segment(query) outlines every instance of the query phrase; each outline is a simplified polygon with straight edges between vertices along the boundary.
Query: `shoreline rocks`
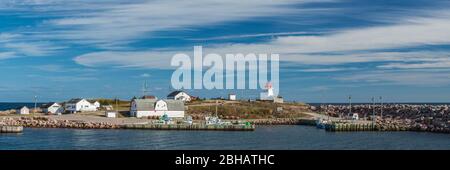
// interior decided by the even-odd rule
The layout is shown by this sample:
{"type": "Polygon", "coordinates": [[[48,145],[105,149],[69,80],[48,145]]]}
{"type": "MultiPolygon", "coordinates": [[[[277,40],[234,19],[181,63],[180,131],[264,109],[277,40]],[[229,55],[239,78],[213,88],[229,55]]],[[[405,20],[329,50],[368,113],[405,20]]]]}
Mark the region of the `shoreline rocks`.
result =
{"type": "Polygon", "coordinates": [[[20,117],[14,118],[10,117],[8,118],[4,118],[0,120],[1,124],[2,124],[10,126],[21,126],[25,127],[42,128],[67,128],[90,129],[115,129],[120,128],[120,126],[114,124],[102,122],[87,122],[81,121],[63,120],[59,120],[51,119],[47,117],[20,117]]]}

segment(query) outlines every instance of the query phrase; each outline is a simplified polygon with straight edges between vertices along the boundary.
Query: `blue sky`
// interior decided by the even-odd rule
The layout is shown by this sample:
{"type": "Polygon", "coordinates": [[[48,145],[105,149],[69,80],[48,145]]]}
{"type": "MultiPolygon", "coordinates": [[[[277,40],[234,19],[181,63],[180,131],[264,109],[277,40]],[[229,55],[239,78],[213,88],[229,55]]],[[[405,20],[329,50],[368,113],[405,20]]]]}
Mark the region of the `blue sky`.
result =
{"type": "MultiPolygon", "coordinates": [[[[194,45],[202,45],[207,52],[254,53],[280,53],[280,94],[287,100],[310,102],[344,102],[350,93],[355,102],[368,102],[372,96],[383,96],[385,101],[396,102],[450,102],[450,18],[449,1],[410,0],[381,0],[377,1],[363,0],[277,0],[223,1],[209,0],[173,1],[138,0],[130,2],[123,0],[99,0],[94,2],[86,0],[5,0],[0,2],[0,101],[13,101],[17,102],[32,101],[35,94],[42,101],[60,101],[75,97],[97,98],[102,97],[119,97],[125,99],[140,95],[143,81],[148,81],[150,93],[162,97],[170,92],[170,77],[174,69],[169,63],[172,56],[180,52],[191,53],[194,45]]],[[[229,91],[221,90],[198,90],[190,92],[194,95],[205,97],[225,96],[229,91]]],[[[255,98],[259,90],[235,91],[235,93],[255,98]]]]}

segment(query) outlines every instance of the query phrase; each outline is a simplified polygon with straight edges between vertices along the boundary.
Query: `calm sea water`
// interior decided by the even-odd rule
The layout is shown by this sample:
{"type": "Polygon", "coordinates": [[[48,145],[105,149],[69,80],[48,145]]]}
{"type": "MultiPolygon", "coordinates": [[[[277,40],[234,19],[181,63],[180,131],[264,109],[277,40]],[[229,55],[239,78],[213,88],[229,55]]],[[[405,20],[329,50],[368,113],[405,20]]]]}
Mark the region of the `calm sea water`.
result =
{"type": "MultiPolygon", "coordinates": [[[[15,109],[19,107],[26,106],[31,109],[34,108],[35,104],[33,103],[12,103],[4,102],[0,102],[0,111],[4,110],[15,109]]],[[[45,103],[37,103],[37,107],[41,106],[41,105],[45,103]]]]}
{"type": "Polygon", "coordinates": [[[207,131],[165,131],[143,130],[92,130],[70,129],[50,129],[26,128],[22,134],[0,134],[0,149],[4,150],[7,149],[142,149],[146,150],[159,149],[245,149],[355,149],[441,149],[450,150],[450,134],[443,134],[412,132],[345,132],[333,133],[307,126],[258,126],[256,131],[252,132],[229,132],[207,131]]]}

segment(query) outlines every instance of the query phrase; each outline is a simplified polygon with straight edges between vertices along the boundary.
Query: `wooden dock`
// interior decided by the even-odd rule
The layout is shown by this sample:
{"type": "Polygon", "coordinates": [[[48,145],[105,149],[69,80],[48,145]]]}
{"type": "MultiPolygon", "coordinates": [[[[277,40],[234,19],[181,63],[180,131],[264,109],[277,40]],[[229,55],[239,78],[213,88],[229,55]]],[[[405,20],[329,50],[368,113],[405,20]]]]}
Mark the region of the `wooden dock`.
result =
{"type": "Polygon", "coordinates": [[[196,124],[192,125],[184,124],[125,124],[127,125],[122,125],[122,128],[127,129],[138,129],[159,130],[201,130],[220,131],[254,131],[255,129],[255,125],[214,125],[196,124]]]}
{"type": "Polygon", "coordinates": [[[0,133],[19,133],[23,132],[23,127],[21,126],[12,126],[0,125],[0,133]]]}

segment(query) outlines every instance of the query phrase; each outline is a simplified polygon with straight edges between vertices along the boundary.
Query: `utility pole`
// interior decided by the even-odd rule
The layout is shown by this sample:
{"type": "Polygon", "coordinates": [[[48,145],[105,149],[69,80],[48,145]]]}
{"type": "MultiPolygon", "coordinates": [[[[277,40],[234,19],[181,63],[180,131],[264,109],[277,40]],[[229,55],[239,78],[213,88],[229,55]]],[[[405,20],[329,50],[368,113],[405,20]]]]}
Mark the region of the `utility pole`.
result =
{"type": "Polygon", "coordinates": [[[352,105],[351,100],[352,96],[350,94],[348,98],[349,100],[349,113],[348,118],[352,113],[352,105]]]}
{"type": "Polygon", "coordinates": [[[118,99],[117,96],[115,100],[116,108],[116,114],[119,114],[118,109],[118,99]]]}
{"type": "Polygon", "coordinates": [[[35,94],[34,99],[34,109],[33,113],[36,113],[37,109],[37,97],[35,94]]]}
{"type": "Polygon", "coordinates": [[[143,98],[145,96],[148,90],[147,87],[148,89],[147,82],[148,81],[144,81],[143,86],[142,93],[143,91],[143,98]]]}
{"type": "Polygon", "coordinates": [[[218,109],[217,106],[218,108],[217,104],[218,106],[218,100],[216,100],[215,114],[216,117],[218,117],[217,113],[218,109]]]}
{"type": "Polygon", "coordinates": [[[380,106],[381,112],[380,116],[382,120],[383,118],[383,105],[382,96],[379,97],[380,101],[381,107],[380,106]]]}
{"type": "Polygon", "coordinates": [[[373,116],[372,120],[373,118],[373,122],[375,122],[375,100],[373,96],[372,99],[371,98],[373,105],[372,104],[373,109],[372,107],[373,112],[372,116],[373,114],[373,116]]]}

